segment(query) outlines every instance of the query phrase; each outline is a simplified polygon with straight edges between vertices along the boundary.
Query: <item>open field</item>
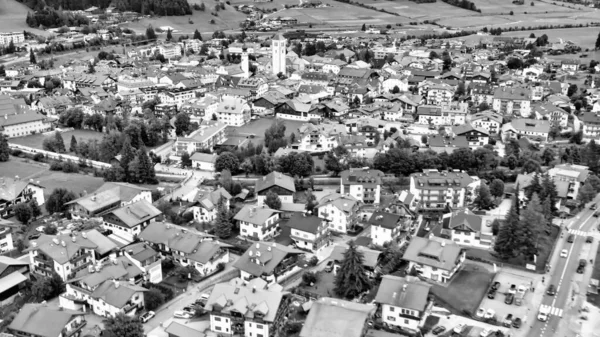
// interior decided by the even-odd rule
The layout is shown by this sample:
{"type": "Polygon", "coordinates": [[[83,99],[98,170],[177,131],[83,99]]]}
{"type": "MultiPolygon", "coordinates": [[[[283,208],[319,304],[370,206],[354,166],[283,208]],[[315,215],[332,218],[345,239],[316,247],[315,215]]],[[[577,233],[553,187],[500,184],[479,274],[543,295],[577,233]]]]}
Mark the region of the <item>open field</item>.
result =
{"type": "Polygon", "coordinates": [[[498,27],[504,28],[515,27],[533,27],[545,25],[583,24],[595,22],[600,22],[600,12],[594,11],[582,11],[557,13],[533,13],[525,14],[526,8],[523,13],[515,11],[515,15],[491,15],[465,18],[463,17],[449,17],[439,20],[437,23],[455,28],[474,29],[498,27]]]}
{"type": "Polygon", "coordinates": [[[24,179],[37,173],[47,170],[48,166],[29,160],[11,156],[10,160],[7,162],[0,162],[0,175],[6,177],[15,178],[15,176],[19,176],[19,178],[24,179]]]}
{"type": "Polygon", "coordinates": [[[69,174],[58,171],[48,171],[35,178],[36,182],[39,180],[41,185],[45,187],[44,194],[46,198],[51,194],[54,189],[59,188],[65,188],[73,192],[78,195],[85,191],[85,192],[89,193],[99,188],[105,181],[101,178],[89,175],[69,173],[69,174]]]}
{"type": "MultiPolygon", "coordinates": [[[[562,39],[565,41],[570,41],[580,46],[585,50],[587,48],[593,49],[597,35],[600,29],[597,27],[588,27],[584,28],[555,29],[539,30],[516,31],[512,32],[503,32],[501,36],[520,37],[529,37],[532,32],[536,37],[545,34],[549,37],[549,42],[558,42],[558,39],[562,39]]],[[[489,41],[493,41],[493,36],[470,35],[465,37],[456,38],[462,40],[468,43],[476,43],[489,41]]],[[[587,63],[591,59],[600,57],[600,53],[591,51],[587,53],[589,57],[585,59],[587,63]]],[[[569,55],[560,55],[552,56],[549,58],[578,58],[578,55],[567,54],[569,55]]]]}
{"type": "Polygon", "coordinates": [[[484,14],[488,13],[492,14],[498,13],[521,12],[525,11],[532,12],[556,12],[575,11],[576,9],[565,8],[560,5],[555,5],[550,2],[533,1],[535,6],[531,6],[531,1],[526,1],[524,5],[518,5],[514,4],[510,1],[502,0],[472,0],[476,7],[481,10],[484,14]]]}
{"type": "MultiPolygon", "coordinates": [[[[103,135],[102,133],[88,130],[75,130],[73,131],[62,132],[62,136],[68,153],[71,137],[74,135],[78,142],[84,142],[90,139],[96,139],[99,141],[102,139],[103,135]]],[[[42,149],[42,143],[46,137],[53,137],[53,135],[49,136],[45,136],[42,134],[37,134],[24,137],[13,138],[9,140],[12,143],[35,148],[42,149]]]]}
{"type": "MultiPolygon", "coordinates": [[[[254,134],[254,138],[248,138],[255,145],[264,145],[264,136],[265,130],[271,126],[275,120],[273,117],[268,117],[266,118],[262,118],[257,120],[253,120],[241,127],[228,127],[226,131],[230,136],[245,137],[249,137],[254,134]]],[[[286,127],[285,136],[288,137],[294,132],[297,134],[298,128],[305,122],[284,120],[283,121],[286,127]]]]}
{"type": "Polygon", "coordinates": [[[447,305],[448,309],[452,310],[456,313],[463,314],[466,312],[474,313],[479,306],[487,290],[489,285],[493,278],[493,274],[485,269],[475,265],[465,264],[463,268],[455,275],[448,286],[433,285],[432,291],[436,298],[447,305]]]}
{"type": "Polygon", "coordinates": [[[4,32],[21,31],[26,30],[35,34],[48,35],[51,33],[34,28],[28,26],[25,21],[28,11],[33,11],[25,5],[14,0],[0,0],[0,31],[4,32]]]}
{"type": "MultiPolygon", "coordinates": [[[[235,0],[231,1],[231,5],[252,5],[257,8],[266,9],[283,9],[285,5],[298,5],[299,2],[296,0],[279,0],[272,2],[255,2],[252,0],[235,0]]],[[[191,5],[195,2],[201,2],[204,0],[190,0],[188,1],[191,5]]]]}
{"type": "Polygon", "coordinates": [[[360,1],[367,5],[383,9],[390,12],[394,12],[399,14],[403,17],[416,20],[434,20],[446,17],[463,17],[476,16],[480,15],[479,13],[456,7],[440,1],[433,3],[418,3],[406,0],[396,1],[382,1],[364,0],[366,1],[360,1]]]}
{"type": "MultiPolygon", "coordinates": [[[[170,26],[176,31],[174,35],[179,34],[186,34],[191,35],[197,28],[201,33],[219,30],[239,29],[239,23],[245,20],[246,15],[235,10],[232,6],[226,5],[226,9],[218,11],[218,16],[212,16],[211,13],[214,9],[214,2],[205,2],[206,8],[204,12],[194,10],[191,16],[173,16],[155,17],[125,24],[121,27],[127,27],[139,33],[144,33],[147,27],[151,25],[155,28],[163,26],[170,26]],[[215,19],[215,24],[210,24],[211,19],[215,19]],[[189,20],[190,18],[194,23],[190,25],[189,20]]],[[[159,38],[166,36],[166,33],[159,34],[159,38]]]]}

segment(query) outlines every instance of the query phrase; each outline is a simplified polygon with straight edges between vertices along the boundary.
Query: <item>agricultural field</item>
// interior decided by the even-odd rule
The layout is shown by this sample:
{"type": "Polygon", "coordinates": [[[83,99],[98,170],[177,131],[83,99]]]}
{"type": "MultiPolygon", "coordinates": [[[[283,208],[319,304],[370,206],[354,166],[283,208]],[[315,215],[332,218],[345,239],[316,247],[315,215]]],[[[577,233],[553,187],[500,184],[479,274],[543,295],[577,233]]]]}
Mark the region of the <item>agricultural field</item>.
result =
{"type": "MultiPolygon", "coordinates": [[[[504,13],[506,14],[512,11],[516,13],[526,11],[529,13],[540,13],[563,12],[575,11],[577,9],[564,7],[560,5],[555,5],[550,2],[534,1],[530,0],[526,1],[524,5],[513,4],[512,1],[504,0],[472,0],[476,7],[482,11],[482,14],[491,14],[504,13]],[[533,1],[534,6],[530,6],[533,1]]],[[[574,7],[577,5],[571,5],[574,7]]]]}
{"type": "MultiPolygon", "coordinates": [[[[261,118],[250,122],[241,127],[229,127],[226,131],[229,136],[238,137],[250,137],[250,141],[255,145],[264,145],[264,138],[265,130],[269,128],[276,119],[267,117],[268,118],[261,118]]],[[[297,121],[283,120],[286,127],[285,136],[288,137],[294,132],[298,135],[297,129],[305,122],[297,121]]]]}
{"type": "Polygon", "coordinates": [[[0,162],[0,169],[1,175],[6,177],[15,178],[15,176],[19,176],[20,179],[28,179],[31,177],[35,176],[39,173],[47,170],[49,166],[39,163],[30,160],[11,156],[9,162],[0,162]]]}
{"type": "MultiPolygon", "coordinates": [[[[520,37],[529,37],[532,33],[538,36],[545,34],[549,37],[550,42],[558,42],[559,38],[565,41],[570,41],[582,47],[584,50],[588,48],[593,49],[600,28],[596,27],[588,27],[584,28],[557,29],[539,30],[534,30],[507,32],[503,32],[501,36],[520,37]]],[[[469,36],[463,37],[456,39],[463,40],[467,43],[471,43],[476,44],[480,42],[487,42],[492,40],[494,36],[486,36],[473,35],[469,36]]],[[[589,56],[581,60],[588,60],[582,62],[589,62],[590,59],[598,59],[600,56],[600,52],[589,51],[585,53],[589,56]]],[[[578,55],[569,54],[561,55],[552,56],[552,58],[562,59],[567,58],[578,58],[578,55]]]]}
{"type": "MultiPolygon", "coordinates": [[[[74,130],[61,133],[66,148],[68,153],[71,137],[74,135],[78,142],[85,142],[90,139],[96,139],[99,141],[101,140],[104,134],[103,133],[87,130],[74,130]]],[[[11,138],[9,142],[21,145],[41,149],[43,149],[42,143],[46,137],[52,137],[53,135],[46,136],[42,134],[37,134],[24,137],[11,138]]]]}
{"type": "Polygon", "coordinates": [[[397,13],[406,19],[422,21],[425,20],[435,20],[447,17],[464,17],[479,16],[479,13],[471,11],[447,4],[441,1],[434,3],[423,3],[419,4],[415,2],[406,0],[396,1],[382,1],[364,0],[363,3],[370,6],[384,9],[387,11],[397,13]]]}
{"type": "Polygon", "coordinates": [[[513,15],[491,15],[465,18],[463,17],[449,17],[438,21],[439,24],[455,28],[472,29],[480,29],[484,27],[492,28],[493,27],[507,28],[512,27],[533,27],[545,25],[582,24],[596,22],[600,22],[600,12],[586,12],[582,11],[566,12],[558,13],[560,12],[548,13],[524,14],[530,7],[526,8],[524,12],[515,11],[513,15]]]}

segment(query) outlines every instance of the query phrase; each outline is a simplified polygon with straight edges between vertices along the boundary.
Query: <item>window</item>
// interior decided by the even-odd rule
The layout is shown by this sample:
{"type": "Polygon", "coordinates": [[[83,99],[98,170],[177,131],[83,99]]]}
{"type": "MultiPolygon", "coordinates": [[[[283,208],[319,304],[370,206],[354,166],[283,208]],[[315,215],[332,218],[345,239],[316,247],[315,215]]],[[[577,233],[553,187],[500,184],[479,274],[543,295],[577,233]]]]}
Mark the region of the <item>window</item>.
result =
{"type": "Polygon", "coordinates": [[[395,307],[390,306],[389,310],[391,311],[389,312],[395,312],[395,307]]]}
{"type": "Polygon", "coordinates": [[[408,325],[409,324],[409,320],[407,319],[405,319],[404,322],[404,324],[408,325]]]}
{"type": "Polygon", "coordinates": [[[215,326],[215,329],[219,331],[221,330],[221,327],[219,326],[215,326]]]}
{"type": "Polygon", "coordinates": [[[217,321],[221,321],[221,318],[219,317],[215,317],[214,320],[217,321]]]}
{"type": "Polygon", "coordinates": [[[263,326],[261,324],[257,324],[256,327],[258,329],[263,329],[263,326]]]}
{"type": "Polygon", "coordinates": [[[390,321],[396,321],[396,318],[392,316],[389,316],[386,318],[390,321]]]}

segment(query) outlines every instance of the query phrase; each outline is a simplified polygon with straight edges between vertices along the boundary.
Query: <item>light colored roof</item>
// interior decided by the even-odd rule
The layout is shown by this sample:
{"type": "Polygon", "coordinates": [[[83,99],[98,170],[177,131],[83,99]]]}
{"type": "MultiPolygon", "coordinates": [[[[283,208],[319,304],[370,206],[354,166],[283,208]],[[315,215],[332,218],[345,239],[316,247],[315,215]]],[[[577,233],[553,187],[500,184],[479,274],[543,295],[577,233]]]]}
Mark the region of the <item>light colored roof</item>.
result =
{"type": "Polygon", "coordinates": [[[411,240],[402,258],[408,261],[430,266],[449,271],[454,267],[461,253],[461,247],[451,242],[443,242],[415,236],[411,240]]]}
{"type": "Polygon", "coordinates": [[[40,187],[42,186],[33,183],[21,180],[17,180],[12,178],[6,177],[0,177],[0,200],[12,201],[17,198],[26,187],[30,184],[40,187]]]}
{"type": "Polygon", "coordinates": [[[101,209],[114,203],[120,202],[129,202],[140,193],[145,191],[149,191],[149,189],[126,183],[112,182],[108,182],[103,185],[94,192],[70,202],[67,204],[72,204],[76,203],[83,207],[87,210],[93,212],[101,209]]]}
{"type": "Polygon", "coordinates": [[[346,170],[340,173],[342,184],[347,185],[373,185],[373,186],[381,184],[381,179],[384,175],[382,171],[374,169],[358,169],[354,169],[346,170]]]}
{"type": "Polygon", "coordinates": [[[294,182],[293,178],[282,173],[274,171],[263,177],[257,180],[255,186],[255,193],[258,193],[274,186],[278,186],[291,192],[295,192],[296,191],[294,182]]]}
{"type": "Polygon", "coordinates": [[[280,211],[272,209],[265,205],[260,207],[252,205],[245,205],[234,217],[235,220],[242,221],[257,225],[264,225],[267,220],[272,216],[280,211]]]}
{"type": "MultiPolygon", "coordinates": [[[[108,215],[116,216],[119,220],[130,228],[152,219],[163,213],[145,200],[141,200],[132,204],[124,206],[115,210],[111,211],[108,215]]],[[[105,215],[105,221],[107,218],[105,215]]]]}
{"type": "Polygon", "coordinates": [[[372,305],[357,303],[343,300],[323,297],[313,303],[299,336],[302,337],[359,337],[363,335],[364,327],[366,321],[375,309],[372,305]]]}
{"type": "Polygon", "coordinates": [[[165,328],[165,332],[170,336],[175,337],[202,337],[207,336],[203,332],[195,329],[187,325],[173,321],[165,328]]]}
{"type": "Polygon", "coordinates": [[[24,266],[29,265],[28,260],[27,258],[27,262],[23,261],[9,257],[0,255],[0,275],[10,266],[24,266]]]}
{"type": "Polygon", "coordinates": [[[318,208],[331,204],[338,209],[343,212],[347,214],[351,214],[355,206],[358,205],[359,201],[351,195],[345,196],[338,193],[330,193],[319,200],[318,208]]]}
{"type": "Polygon", "coordinates": [[[223,187],[219,187],[217,190],[209,192],[203,190],[199,191],[195,198],[203,209],[211,210],[218,205],[219,200],[222,196],[226,200],[232,199],[232,197],[223,187]]]}
{"type": "Polygon", "coordinates": [[[46,337],[56,337],[60,335],[62,330],[76,316],[83,315],[86,313],[68,310],[51,308],[44,304],[26,303],[18,313],[9,326],[9,329],[34,335],[46,337]]]}
{"type": "Polygon", "coordinates": [[[215,163],[217,158],[217,154],[210,154],[199,152],[195,152],[190,158],[190,160],[200,162],[215,163]]]}
{"type": "Polygon", "coordinates": [[[136,293],[148,291],[144,288],[136,285],[132,285],[127,282],[121,281],[106,281],[94,290],[91,296],[97,299],[101,299],[108,304],[117,308],[123,308],[136,293]]]}
{"type": "Polygon", "coordinates": [[[444,228],[453,229],[457,227],[462,226],[469,228],[472,232],[480,232],[482,227],[483,220],[481,216],[473,213],[469,210],[465,208],[464,210],[460,210],[449,214],[445,214],[443,217],[444,228]]]}
{"type": "Polygon", "coordinates": [[[53,236],[42,234],[37,240],[37,247],[28,248],[33,250],[38,249],[58,263],[60,264],[64,264],[72,259],[83,249],[92,249],[103,255],[112,250],[117,248],[116,244],[111,241],[96,230],[93,229],[72,237],[68,235],[61,234],[53,236]]]}
{"type": "Polygon", "coordinates": [[[201,242],[209,237],[198,233],[195,233],[188,229],[179,226],[157,222],[150,222],[150,224],[138,235],[141,240],[157,244],[163,244],[172,249],[178,251],[188,254],[192,254],[197,248],[201,242]]]}
{"type": "Polygon", "coordinates": [[[273,242],[256,242],[234,263],[234,267],[257,277],[259,277],[264,274],[269,275],[273,272],[280,262],[284,260],[289,254],[301,254],[305,252],[273,242]],[[256,263],[257,259],[259,263],[256,263]]]}
{"type": "Polygon", "coordinates": [[[0,279],[0,294],[1,294],[5,291],[19,284],[28,280],[29,279],[20,273],[20,272],[16,271],[0,279]]]}
{"type": "Polygon", "coordinates": [[[413,281],[406,278],[389,275],[383,275],[375,300],[376,303],[392,305],[392,306],[415,310],[421,312],[425,311],[427,305],[429,292],[432,285],[419,281],[416,277],[413,281]]]}

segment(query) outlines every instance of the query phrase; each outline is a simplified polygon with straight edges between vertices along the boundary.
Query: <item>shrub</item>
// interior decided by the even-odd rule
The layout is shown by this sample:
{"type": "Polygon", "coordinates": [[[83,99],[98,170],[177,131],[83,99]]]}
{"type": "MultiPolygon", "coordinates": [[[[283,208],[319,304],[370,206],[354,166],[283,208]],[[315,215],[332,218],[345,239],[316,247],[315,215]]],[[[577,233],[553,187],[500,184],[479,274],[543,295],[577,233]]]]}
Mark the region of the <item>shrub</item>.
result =
{"type": "Polygon", "coordinates": [[[70,161],[68,161],[62,163],[62,171],[66,173],[75,173],[79,172],[79,169],[78,165],[70,161]]]}
{"type": "Polygon", "coordinates": [[[19,157],[22,153],[22,151],[18,149],[11,150],[11,155],[19,157]]]}
{"type": "Polygon", "coordinates": [[[40,162],[44,161],[44,157],[45,158],[43,154],[41,153],[37,153],[33,156],[33,160],[39,162],[40,162]]]}
{"type": "Polygon", "coordinates": [[[55,161],[50,164],[50,170],[53,171],[62,171],[63,167],[62,163],[58,162],[55,161]]]}

